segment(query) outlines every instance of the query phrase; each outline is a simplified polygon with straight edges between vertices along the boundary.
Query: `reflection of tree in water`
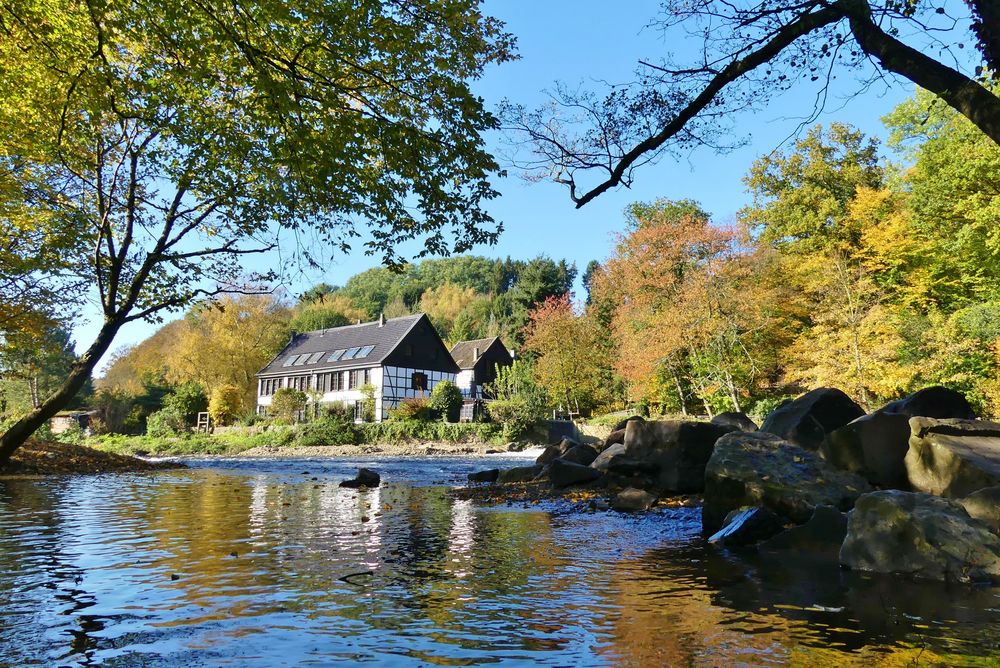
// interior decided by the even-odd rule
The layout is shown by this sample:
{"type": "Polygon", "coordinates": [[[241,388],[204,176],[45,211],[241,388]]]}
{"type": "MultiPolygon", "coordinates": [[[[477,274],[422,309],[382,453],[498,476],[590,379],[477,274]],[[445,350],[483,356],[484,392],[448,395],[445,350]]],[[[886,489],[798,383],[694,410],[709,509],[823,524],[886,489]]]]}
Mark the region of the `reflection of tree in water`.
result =
{"type": "Polygon", "coordinates": [[[712,549],[697,541],[685,545],[654,550],[616,570],[613,583],[623,612],[613,631],[614,642],[608,651],[626,665],[778,662],[796,665],[904,665],[916,659],[920,665],[948,665],[966,663],[965,657],[979,657],[988,663],[1000,659],[995,634],[1000,615],[994,610],[999,590],[911,582],[900,578],[871,578],[840,570],[836,562],[821,562],[774,555],[763,556],[712,549]]]}

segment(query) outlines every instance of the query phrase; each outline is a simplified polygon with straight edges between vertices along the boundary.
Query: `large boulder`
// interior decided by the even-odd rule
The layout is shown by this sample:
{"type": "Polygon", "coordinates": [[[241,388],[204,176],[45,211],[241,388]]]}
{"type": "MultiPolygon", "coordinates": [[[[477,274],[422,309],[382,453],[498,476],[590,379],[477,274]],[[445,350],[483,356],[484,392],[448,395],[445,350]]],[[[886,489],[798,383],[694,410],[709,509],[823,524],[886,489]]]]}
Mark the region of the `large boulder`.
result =
{"type": "Polygon", "coordinates": [[[1000,485],[981,489],[958,501],[971,517],[986,522],[996,532],[1000,532],[1000,485]]]}
{"type": "Polygon", "coordinates": [[[808,521],[817,506],[828,505],[843,510],[849,509],[858,496],[872,490],[867,481],[856,474],[836,469],[813,453],[771,434],[762,432],[732,432],[720,438],[706,467],[703,512],[703,530],[707,535],[718,531],[729,511],[746,506],[763,506],[789,521],[800,524],[808,521]]]}
{"type": "Polygon", "coordinates": [[[536,459],[535,463],[541,465],[547,464],[553,460],[564,455],[567,452],[580,444],[572,438],[563,438],[559,443],[548,445],[536,459]]]}
{"type": "Polygon", "coordinates": [[[625,430],[630,422],[636,421],[637,422],[643,422],[646,420],[641,416],[637,415],[633,415],[620,421],[616,424],[612,430],[612,433],[622,430],[625,430]]]}
{"type": "Polygon", "coordinates": [[[617,494],[613,499],[611,503],[612,508],[620,512],[636,512],[648,510],[656,501],[656,497],[652,494],[646,491],[635,488],[626,488],[617,494]]]}
{"type": "Polygon", "coordinates": [[[593,468],[603,471],[607,471],[610,463],[613,458],[625,454],[625,447],[623,443],[617,443],[609,446],[598,455],[590,465],[593,468]]]}
{"type": "Polygon", "coordinates": [[[757,431],[760,427],[748,416],[742,412],[725,412],[717,415],[711,419],[711,423],[713,424],[731,427],[736,430],[745,431],[757,431]]]}
{"type": "Polygon", "coordinates": [[[973,419],[977,417],[964,395],[954,390],[939,386],[932,386],[921,390],[899,400],[892,402],[881,408],[879,412],[885,412],[901,414],[910,417],[928,417],[940,419],[973,419]]]}
{"type": "Polygon", "coordinates": [[[603,445],[603,449],[606,449],[616,444],[624,444],[626,428],[622,428],[611,432],[604,441],[603,445]]]}
{"type": "Polygon", "coordinates": [[[739,547],[753,544],[770,537],[782,531],[784,527],[782,519],[766,507],[749,507],[735,510],[729,513],[725,519],[722,528],[708,538],[708,542],[717,545],[731,547],[739,547]]]}
{"type": "Polygon", "coordinates": [[[598,453],[597,449],[590,445],[583,444],[572,447],[561,456],[561,459],[583,465],[588,466],[598,457],[598,453]]]}
{"type": "Polygon", "coordinates": [[[1000,423],[972,420],[945,419],[941,420],[922,417],[912,417],[909,421],[911,435],[905,461],[909,482],[914,490],[947,497],[963,497],[985,487],[1000,485],[1000,423]]]}
{"type": "Polygon", "coordinates": [[[552,461],[547,468],[547,473],[552,485],[558,488],[590,482],[603,476],[602,472],[588,466],[565,460],[560,458],[552,461]]]}
{"type": "Polygon", "coordinates": [[[835,508],[823,505],[817,507],[809,520],[805,524],[787,529],[759,544],[758,551],[763,554],[779,553],[786,557],[801,559],[822,560],[828,562],[836,562],[847,531],[848,515],[835,508]]]}
{"type": "Polygon", "coordinates": [[[830,433],[820,447],[820,454],[827,461],[839,468],[861,474],[873,484],[883,487],[908,490],[909,482],[904,460],[909,449],[910,428],[908,416],[902,414],[878,412],[861,417],[830,433]]]}
{"type": "Polygon", "coordinates": [[[704,484],[705,467],[712,453],[716,441],[725,434],[734,431],[732,427],[692,421],[632,421],[626,427],[625,456],[653,465],[658,469],[656,484],[663,490],[684,493],[702,491],[704,484]]]}
{"type": "Polygon", "coordinates": [[[865,414],[864,410],[844,393],[836,388],[818,388],[782,405],[771,413],[760,427],[761,431],[768,432],[809,450],[818,450],[828,434],[865,414]]]}
{"type": "Polygon", "coordinates": [[[500,471],[497,480],[500,484],[523,483],[533,481],[542,471],[544,466],[537,465],[530,466],[515,467],[500,471]]]}
{"type": "Polygon", "coordinates": [[[867,494],[859,498],[848,520],[848,531],[839,555],[840,563],[850,569],[869,572],[906,574],[921,578],[945,581],[983,581],[1000,582],[1000,536],[992,533],[988,524],[972,518],[958,502],[922,493],[888,490],[867,494]]]}

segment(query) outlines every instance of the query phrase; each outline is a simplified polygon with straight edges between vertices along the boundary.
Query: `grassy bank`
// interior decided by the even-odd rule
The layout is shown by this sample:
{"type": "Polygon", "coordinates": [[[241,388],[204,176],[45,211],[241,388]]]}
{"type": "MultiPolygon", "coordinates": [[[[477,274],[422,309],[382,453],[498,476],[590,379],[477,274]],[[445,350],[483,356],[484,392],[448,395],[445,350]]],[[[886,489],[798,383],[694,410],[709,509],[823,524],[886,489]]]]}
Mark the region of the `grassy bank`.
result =
{"type": "Polygon", "coordinates": [[[186,434],[168,437],[105,435],[88,438],[84,444],[104,451],[125,454],[172,456],[195,455],[235,455],[254,448],[264,447],[291,448],[348,445],[387,445],[410,442],[462,443],[486,443],[499,445],[503,443],[500,427],[494,424],[476,423],[451,423],[428,421],[394,421],[356,425],[347,425],[341,422],[322,420],[304,424],[237,427],[211,434],[186,434]]]}

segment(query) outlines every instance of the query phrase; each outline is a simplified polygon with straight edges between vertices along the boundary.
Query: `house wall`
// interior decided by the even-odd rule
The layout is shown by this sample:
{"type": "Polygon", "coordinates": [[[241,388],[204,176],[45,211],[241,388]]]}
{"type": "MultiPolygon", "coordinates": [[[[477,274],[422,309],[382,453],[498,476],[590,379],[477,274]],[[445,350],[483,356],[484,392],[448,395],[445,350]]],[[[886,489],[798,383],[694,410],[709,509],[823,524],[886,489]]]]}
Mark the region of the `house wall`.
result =
{"type": "Polygon", "coordinates": [[[472,392],[474,379],[474,373],[472,369],[465,369],[458,373],[456,377],[456,384],[462,392],[463,396],[467,398],[472,396],[472,392]]]}
{"type": "MultiPolygon", "coordinates": [[[[319,399],[319,403],[331,403],[340,402],[353,406],[356,402],[364,399],[363,393],[356,388],[325,392],[319,399]]],[[[380,422],[383,418],[382,397],[383,367],[369,367],[369,383],[375,387],[375,420],[380,422]]],[[[332,372],[328,370],[317,369],[315,373],[299,374],[292,374],[282,378],[281,387],[289,387],[290,378],[309,378],[309,388],[314,388],[318,385],[316,379],[318,375],[332,372]]],[[[258,379],[258,394],[257,398],[258,412],[264,412],[271,404],[273,395],[262,396],[263,379],[258,379]]],[[[343,387],[346,387],[349,370],[336,370],[331,373],[341,373],[343,387]]]]}
{"type": "Polygon", "coordinates": [[[408,398],[415,398],[428,397],[436,384],[444,380],[456,382],[456,373],[422,368],[390,366],[383,367],[381,402],[383,416],[376,419],[382,419],[388,416],[388,411],[398,406],[401,401],[408,398]],[[412,390],[412,377],[414,373],[421,373],[426,374],[428,381],[427,391],[412,390]]]}

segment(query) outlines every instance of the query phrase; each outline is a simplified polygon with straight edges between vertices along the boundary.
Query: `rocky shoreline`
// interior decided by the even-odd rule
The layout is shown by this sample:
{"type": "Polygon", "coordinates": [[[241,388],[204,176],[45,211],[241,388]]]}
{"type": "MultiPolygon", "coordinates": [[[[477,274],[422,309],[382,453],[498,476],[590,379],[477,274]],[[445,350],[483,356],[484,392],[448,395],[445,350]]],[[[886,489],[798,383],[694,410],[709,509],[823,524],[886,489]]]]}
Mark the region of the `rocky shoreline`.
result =
{"type": "Polygon", "coordinates": [[[666,420],[649,422],[638,416],[623,420],[603,443],[588,446],[569,439],[548,446],[532,465],[471,473],[469,486],[455,494],[491,502],[530,502],[562,495],[590,510],[643,512],[660,505],[702,503],[703,535],[720,549],[757,551],[789,558],[803,557],[831,561],[848,570],[952,582],[1000,582],[1000,424],[978,419],[961,393],[933,386],[868,414],[845,394],[833,388],[820,388],[778,407],[759,428],[743,414],[724,414],[708,422],[666,420]]]}
{"type": "Polygon", "coordinates": [[[290,458],[337,458],[379,456],[398,457],[457,456],[467,456],[471,457],[518,452],[510,449],[512,444],[505,447],[486,443],[477,443],[421,442],[417,441],[388,444],[355,444],[328,446],[310,446],[306,447],[274,446],[257,447],[242,451],[236,457],[273,459],[290,458]]]}

